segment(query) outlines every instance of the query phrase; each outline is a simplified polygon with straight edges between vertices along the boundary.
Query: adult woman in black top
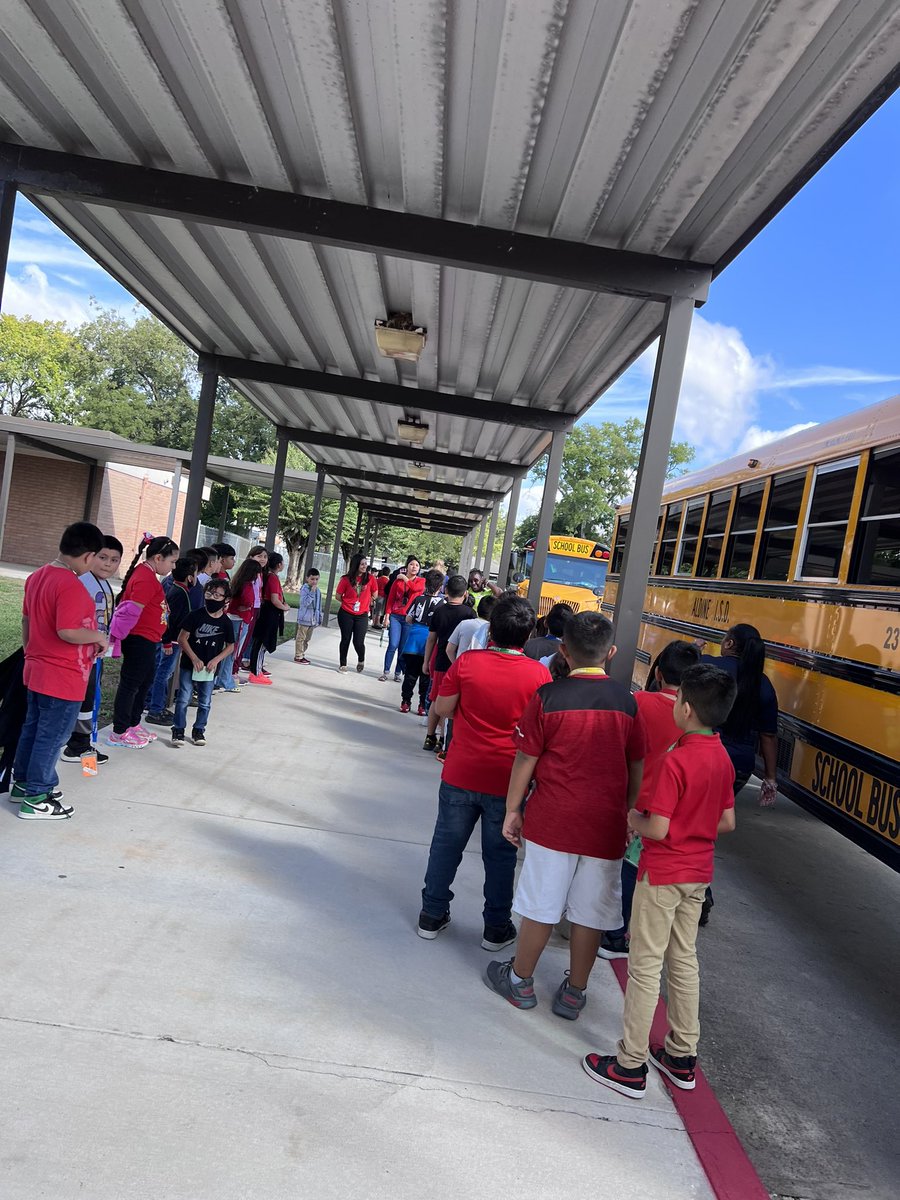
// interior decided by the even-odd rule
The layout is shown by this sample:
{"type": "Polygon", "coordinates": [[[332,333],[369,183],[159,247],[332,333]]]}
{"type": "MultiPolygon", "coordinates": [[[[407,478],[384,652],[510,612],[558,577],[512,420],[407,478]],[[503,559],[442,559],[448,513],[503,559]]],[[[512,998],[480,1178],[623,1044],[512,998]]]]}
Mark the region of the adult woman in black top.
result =
{"type": "MultiPolygon", "coordinates": [[[[725,670],[737,681],[737,695],[729,716],[718,732],[735,769],[734,796],[738,795],[755,769],[757,747],[764,762],[764,778],[760,796],[761,804],[774,804],[776,791],[778,701],[774,688],[764,671],[765,645],[757,628],[743,622],[729,629],[722,641],[720,658],[703,655],[701,660],[725,670]]],[[[713,902],[712,889],[708,887],[699,924],[706,925],[713,902]]]]}

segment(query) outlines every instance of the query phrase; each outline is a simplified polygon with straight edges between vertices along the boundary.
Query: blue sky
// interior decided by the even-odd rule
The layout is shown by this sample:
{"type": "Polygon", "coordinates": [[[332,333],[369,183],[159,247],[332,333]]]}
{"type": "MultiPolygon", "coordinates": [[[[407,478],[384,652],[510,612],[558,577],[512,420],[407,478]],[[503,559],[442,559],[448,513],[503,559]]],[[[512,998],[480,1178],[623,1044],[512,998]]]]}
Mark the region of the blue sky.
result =
{"type": "MultiPolygon", "coordinates": [[[[696,314],[679,407],[677,434],[696,446],[695,466],[713,462],[806,424],[819,422],[900,392],[900,344],[897,297],[900,265],[900,98],[898,94],[878,111],[713,284],[708,303],[696,314]]],[[[134,312],[134,301],[123,289],[21,196],[17,202],[3,310],[76,324],[91,317],[92,304],[134,312]]],[[[652,349],[597,404],[585,420],[599,421],[645,414],[652,366],[652,349]]],[[[539,498],[540,488],[525,498],[525,511],[539,498]]]]}

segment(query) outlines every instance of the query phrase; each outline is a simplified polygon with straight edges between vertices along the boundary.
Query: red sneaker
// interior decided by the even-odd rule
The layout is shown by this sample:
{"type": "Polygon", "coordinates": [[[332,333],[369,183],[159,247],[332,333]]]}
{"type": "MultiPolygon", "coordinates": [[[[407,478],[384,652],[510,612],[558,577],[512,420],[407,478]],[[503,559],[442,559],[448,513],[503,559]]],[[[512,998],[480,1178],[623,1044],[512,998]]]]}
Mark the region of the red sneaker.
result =
{"type": "Polygon", "coordinates": [[[405,702],[401,702],[400,707],[400,713],[410,713],[410,704],[405,702]]]}
{"type": "Polygon", "coordinates": [[[421,717],[426,715],[426,710],[424,706],[420,704],[417,709],[417,715],[421,717]]]}

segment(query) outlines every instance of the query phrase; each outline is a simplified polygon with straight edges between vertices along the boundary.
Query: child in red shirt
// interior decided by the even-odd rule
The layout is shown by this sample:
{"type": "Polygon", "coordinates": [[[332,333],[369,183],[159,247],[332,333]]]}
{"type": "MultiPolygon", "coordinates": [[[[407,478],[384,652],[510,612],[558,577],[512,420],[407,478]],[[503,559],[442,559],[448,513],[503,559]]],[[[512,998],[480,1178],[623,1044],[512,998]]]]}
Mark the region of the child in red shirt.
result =
{"type": "MultiPolygon", "coordinates": [[[[679,685],[684,671],[700,662],[700,650],[695,644],[676,639],[669,643],[657,657],[647,681],[649,689],[635,693],[635,700],[644,723],[647,745],[641,789],[636,806],[639,811],[649,807],[645,802],[654,795],[658,774],[666,754],[682,733],[674,721],[673,711],[679,685]]],[[[627,929],[630,921],[633,894],[637,878],[637,866],[642,842],[636,835],[629,844],[622,865],[622,907],[623,921],[621,927],[603,933],[598,956],[608,960],[628,957],[627,929]]]]}
{"type": "Polygon", "coordinates": [[[168,609],[161,578],[170,573],[178,556],[178,546],[171,538],[163,536],[150,539],[144,547],[144,560],[139,562],[140,548],[123,581],[112,626],[114,634],[121,638],[122,666],[114,704],[113,729],[106,743],[118,748],[141,748],[158,738],[140,724],[147,694],[154,680],[157,650],[168,622],[168,609]]]}
{"type": "Polygon", "coordinates": [[[103,535],[97,527],[84,521],[66,527],[60,542],[58,557],[27,578],[24,591],[22,627],[25,656],[24,682],[28,690],[26,717],[18,742],[14,766],[15,781],[9,798],[20,801],[19,818],[31,820],[56,820],[70,818],[74,808],[63,804],[55,765],[78,717],[95,657],[107,647],[107,634],[98,631],[94,603],[79,577],[89,570],[95,555],[103,548],[103,535]]]}
{"type": "Polygon", "coordinates": [[[490,619],[490,645],[482,653],[461,655],[445,674],[440,694],[431,701],[441,717],[454,717],[455,733],[443,768],[437,820],[430,849],[417,931],[421,938],[432,940],[449,924],[453,880],[473,830],[480,820],[483,865],[485,874],[482,948],[495,952],[514,941],[517,931],[510,918],[517,850],[502,837],[506,790],[514,757],[511,737],[514,725],[536,690],[551,679],[545,666],[524,656],[522,649],[534,626],[534,611],[524,598],[508,595],[498,600],[490,619]]]}
{"type": "Polygon", "coordinates": [[[643,810],[631,810],[628,825],[643,841],[631,919],[631,939],[622,1036],[615,1055],[587,1054],[583,1060],[584,1071],[600,1083],[625,1095],[640,1097],[646,1092],[647,1058],[681,1090],[694,1089],[699,1026],[699,973],[695,945],[703,901],[713,874],[713,851],[717,834],[734,831],[734,768],[714,728],[725,722],[736,695],[736,683],[728,673],[705,663],[685,670],[672,712],[681,735],[662,763],[653,796],[642,798],[643,810]],[[663,961],[667,964],[669,1032],[663,1046],[649,1046],[650,1029],[657,1005],[663,961]]]}
{"type": "Polygon", "coordinates": [[[564,1019],[576,1020],[587,1002],[585,993],[603,930],[621,922],[621,864],[626,845],[628,809],[639,793],[645,750],[644,727],[629,689],[607,677],[604,667],[614,653],[612,623],[598,612],[580,612],[567,622],[560,649],[570,667],[568,676],[540,689],[517,725],[513,739],[517,752],[507,796],[503,834],[515,847],[526,841],[527,849],[512,908],[523,917],[515,959],[488,964],[484,983],[518,1009],[535,1007],[534,971],[554,926],[565,913],[570,921],[570,969],[555,993],[551,1010],[564,1019]],[[533,777],[534,783],[523,818],[522,808],[533,777]]]}
{"type": "Polygon", "coordinates": [[[238,681],[243,654],[248,645],[256,615],[255,603],[256,585],[262,573],[263,569],[257,555],[247,557],[235,573],[230,585],[231,597],[227,607],[227,614],[232,622],[235,639],[235,643],[231,662],[232,686],[224,690],[239,690],[238,681]]]}

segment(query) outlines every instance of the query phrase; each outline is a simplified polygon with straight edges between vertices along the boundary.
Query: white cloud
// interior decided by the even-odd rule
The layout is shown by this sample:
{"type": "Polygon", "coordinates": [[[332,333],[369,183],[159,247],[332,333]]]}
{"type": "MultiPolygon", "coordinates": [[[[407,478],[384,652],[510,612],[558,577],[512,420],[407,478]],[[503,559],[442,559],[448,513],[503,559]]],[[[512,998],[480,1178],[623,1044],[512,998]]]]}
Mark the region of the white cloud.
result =
{"type": "Polygon", "coordinates": [[[543,495],[543,481],[533,485],[522,488],[516,517],[517,523],[526,517],[538,513],[540,509],[543,495]]]}
{"type": "Polygon", "coordinates": [[[15,236],[11,239],[8,260],[10,264],[35,264],[52,268],[71,267],[97,272],[105,270],[76,245],[63,235],[44,237],[24,237],[19,235],[17,226],[15,236]]]}
{"type": "Polygon", "coordinates": [[[795,424],[782,430],[765,430],[756,425],[751,425],[746,431],[741,441],[735,449],[736,454],[757,449],[769,443],[813,427],[819,423],[813,421],[795,424]]]}
{"type": "Polygon", "coordinates": [[[891,383],[900,380],[900,375],[875,373],[849,368],[818,366],[780,373],[761,385],[761,390],[774,390],[809,387],[891,383]]]}
{"type": "Polygon", "coordinates": [[[44,271],[36,263],[26,265],[18,275],[8,274],[4,289],[4,310],[20,316],[29,316],[39,321],[46,320],[62,321],[71,326],[79,325],[92,318],[90,299],[86,294],[52,285],[44,271]]]}

